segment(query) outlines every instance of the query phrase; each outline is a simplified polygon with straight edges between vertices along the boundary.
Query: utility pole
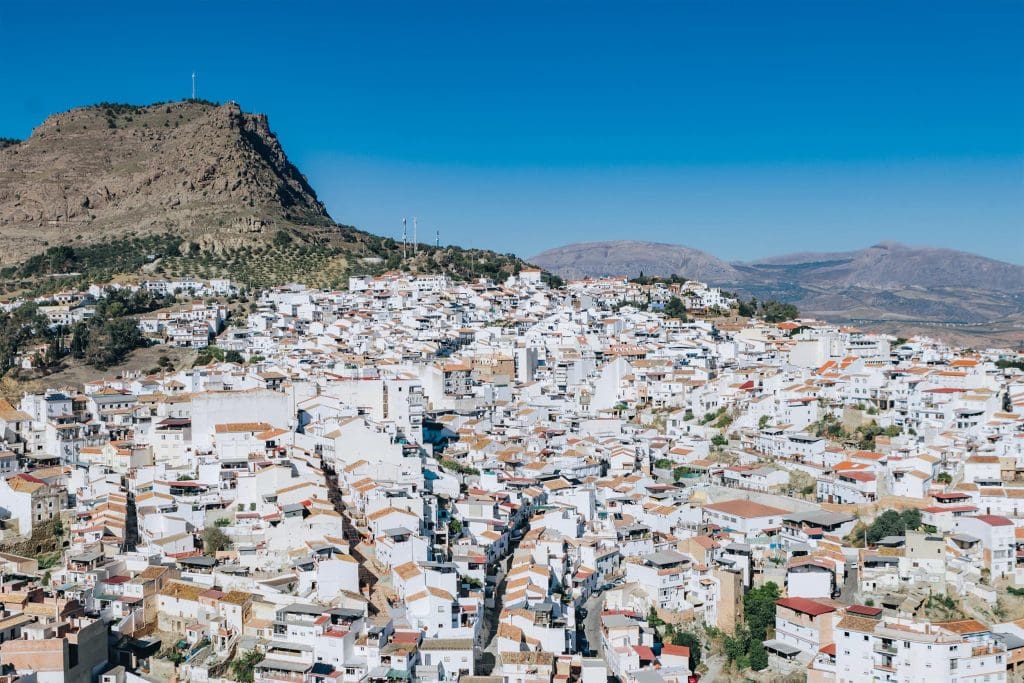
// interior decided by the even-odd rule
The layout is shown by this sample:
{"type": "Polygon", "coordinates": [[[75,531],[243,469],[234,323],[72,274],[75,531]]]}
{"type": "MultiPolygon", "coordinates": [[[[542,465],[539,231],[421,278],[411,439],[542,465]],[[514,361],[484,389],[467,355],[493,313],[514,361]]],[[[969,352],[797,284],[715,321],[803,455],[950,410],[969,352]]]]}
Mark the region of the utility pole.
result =
{"type": "Polygon", "coordinates": [[[403,246],[403,260],[407,258],[407,247],[408,243],[407,228],[407,220],[404,216],[402,220],[403,226],[402,240],[403,246]]]}

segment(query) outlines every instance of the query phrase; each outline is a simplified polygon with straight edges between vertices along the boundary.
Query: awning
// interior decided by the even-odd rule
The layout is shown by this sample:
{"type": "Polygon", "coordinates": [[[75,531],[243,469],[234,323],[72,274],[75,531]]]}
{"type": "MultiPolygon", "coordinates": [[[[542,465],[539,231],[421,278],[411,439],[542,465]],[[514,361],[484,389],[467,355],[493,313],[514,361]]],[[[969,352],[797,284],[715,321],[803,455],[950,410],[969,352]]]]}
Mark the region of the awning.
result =
{"type": "Polygon", "coordinates": [[[768,640],[763,643],[766,649],[771,650],[784,657],[793,657],[802,651],[798,648],[785,642],[775,639],[768,640]]]}
{"type": "Polygon", "coordinates": [[[260,670],[267,670],[282,671],[298,673],[304,673],[308,671],[311,665],[295,662],[267,658],[263,660],[255,666],[260,670]]]}

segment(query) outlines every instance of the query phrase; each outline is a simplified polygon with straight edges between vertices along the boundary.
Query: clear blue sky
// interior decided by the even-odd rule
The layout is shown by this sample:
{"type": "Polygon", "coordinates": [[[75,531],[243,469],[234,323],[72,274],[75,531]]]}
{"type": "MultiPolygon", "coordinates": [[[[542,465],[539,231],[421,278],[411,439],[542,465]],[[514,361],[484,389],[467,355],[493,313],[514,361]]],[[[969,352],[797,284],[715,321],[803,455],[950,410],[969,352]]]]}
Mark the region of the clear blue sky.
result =
{"type": "Polygon", "coordinates": [[[104,100],[140,103],[188,96],[192,69],[199,72],[199,95],[266,113],[293,161],[306,173],[336,220],[384,234],[398,235],[401,217],[417,215],[428,240],[439,227],[442,241],[529,254],[572,241],[631,238],[687,244],[735,260],[802,250],[844,250],[887,240],[959,248],[1024,264],[1024,2],[834,2],[517,2],[237,2],[101,3],[0,1],[0,64],[4,64],[0,135],[24,137],[50,112],[104,100]]]}

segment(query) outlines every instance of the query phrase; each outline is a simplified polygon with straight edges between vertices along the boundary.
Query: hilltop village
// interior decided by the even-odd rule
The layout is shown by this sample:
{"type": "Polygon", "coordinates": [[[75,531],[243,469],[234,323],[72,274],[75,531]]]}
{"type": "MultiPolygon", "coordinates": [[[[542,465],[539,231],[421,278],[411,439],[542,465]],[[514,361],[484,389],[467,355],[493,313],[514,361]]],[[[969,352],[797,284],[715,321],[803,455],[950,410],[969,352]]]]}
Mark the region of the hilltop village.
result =
{"type": "MultiPolygon", "coordinates": [[[[198,301],[136,316],[138,330],[153,343],[204,350],[202,364],[97,377],[79,387],[56,387],[0,401],[0,673],[5,683],[141,683],[145,681],[272,683],[676,683],[747,675],[758,680],[995,682],[1020,679],[1024,640],[1024,359],[1011,350],[962,350],[925,338],[898,339],[813,320],[729,315],[739,304],[731,295],[700,283],[586,280],[552,288],[537,270],[526,269],[502,282],[395,273],[351,279],[345,292],[283,287],[253,293],[246,313],[231,315],[219,298],[238,289],[229,281],[150,281],[134,286],[160,296],[183,291],[198,301]]],[[[64,292],[39,310],[55,327],[84,320],[111,288],[99,284],[85,292],[64,292]]],[[[17,365],[30,370],[38,356],[26,352],[17,365]]]]}

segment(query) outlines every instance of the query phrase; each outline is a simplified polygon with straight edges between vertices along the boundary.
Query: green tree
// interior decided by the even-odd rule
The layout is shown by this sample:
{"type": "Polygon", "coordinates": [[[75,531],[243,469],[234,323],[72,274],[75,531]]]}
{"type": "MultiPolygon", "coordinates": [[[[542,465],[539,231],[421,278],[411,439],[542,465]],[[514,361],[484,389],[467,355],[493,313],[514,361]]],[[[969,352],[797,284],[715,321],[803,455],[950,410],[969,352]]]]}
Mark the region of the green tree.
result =
{"type": "Polygon", "coordinates": [[[750,590],[744,597],[744,621],[736,630],[733,636],[726,636],[723,643],[725,653],[728,660],[741,670],[748,668],[762,671],[767,665],[767,653],[763,646],[763,641],[767,639],[769,629],[773,627],[775,618],[776,601],[781,597],[781,591],[775,582],[768,582],[761,586],[750,590]]]}
{"type": "Polygon", "coordinates": [[[263,654],[255,650],[249,650],[236,657],[231,664],[231,670],[234,677],[240,683],[254,683],[254,673],[256,665],[260,663],[264,658],[263,654]]]}
{"type": "Polygon", "coordinates": [[[665,305],[663,311],[667,317],[678,319],[684,322],[688,320],[685,306],[680,298],[673,295],[665,305]]]}
{"type": "MultiPolygon", "coordinates": [[[[913,507],[902,512],[898,512],[894,510],[887,510],[880,514],[868,527],[865,534],[868,543],[873,544],[887,536],[897,536],[904,535],[907,530],[916,530],[922,525],[921,511],[913,507]]],[[[855,541],[859,539],[850,539],[855,541]]]]}
{"type": "Polygon", "coordinates": [[[797,318],[799,314],[797,307],[792,304],[785,303],[774,300],[761,302],[759,311],[760,315],[766,322],[773,323],[783,322],[797,318]]]}
{"type": "Polygon", "coordinates": [[[278,230],[273,237],[273,242],[275,246],[281,248],[289,246],[292,242],[292,237],[286,230],[278,230]]]}
{"type": "Polygon", "coordinates": [[[774,625],[776,607],[775,602],[782,596],[779,587],[773,582],[768,582],[761,586],[750,590],[744,597],[744,613],[745,621],[750,631],[751,638],[755,641],[762,641],[766,639],[768,628],[774,625]]]}
{"type": "Polygon", "coordinates": [[[762,642],[754,642],[750,650],[748,660],[750,668],[755,671],[760,671],[768,668],[768,654],[762,642]]]}
{"type": "Polygon", "coordinates": [[[749,629],[745,624],[740,624],[735,630],[734,634],[725,636],[723,643],[723,649],[728,661],[734,663],[736,667],[742,670],[747,668],[748,660],[748,651],[750,646],[751,640],[749,629]]]}
{"type": "Polygon", "coordinates": [[[908,530],[916,530],[922,525],[922,514],[920,510],[916,508],[910,508],[903,511],[900,516],[904,527],[904,532],[908,530]]]}
{"type": "Polygon", "coordinates": [[[203,550],[206,555],[213,556],[216,552],[226,550],[231,547],[232,543],[229,536],[217,526],[210,526],[205,529],[202,534],[203,550]]]}

